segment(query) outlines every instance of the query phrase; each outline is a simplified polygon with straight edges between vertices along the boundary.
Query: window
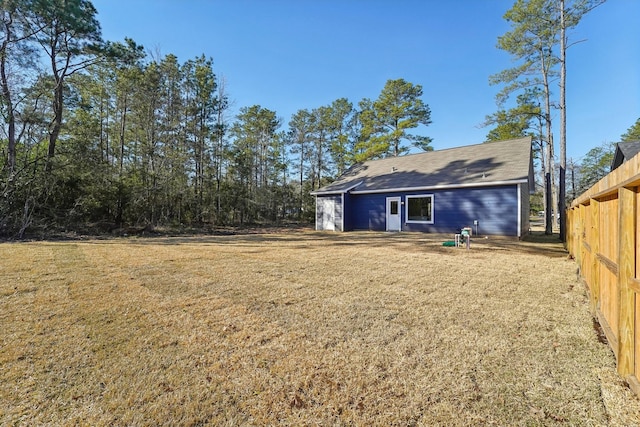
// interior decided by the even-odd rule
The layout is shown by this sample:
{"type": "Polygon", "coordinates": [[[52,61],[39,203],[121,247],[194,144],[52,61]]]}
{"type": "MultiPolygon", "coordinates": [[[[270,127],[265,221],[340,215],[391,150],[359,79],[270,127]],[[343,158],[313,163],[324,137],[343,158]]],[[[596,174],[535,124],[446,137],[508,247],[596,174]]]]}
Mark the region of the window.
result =
{"type": "Polygon", "coordinates": [[[414,222],[419,223],[433,223],[433,195],[417,195],[413,196],[406,196],[407,203],[406,218],[406,222],[410,223],[414,222]]]}
{"type": "Polygon", "coordinates": [[[390,214],[393,215],[397,215],[398,213],[398,204],[399,202],[395,200],[391,200],[393,201],[390,201],[390,214]]]}

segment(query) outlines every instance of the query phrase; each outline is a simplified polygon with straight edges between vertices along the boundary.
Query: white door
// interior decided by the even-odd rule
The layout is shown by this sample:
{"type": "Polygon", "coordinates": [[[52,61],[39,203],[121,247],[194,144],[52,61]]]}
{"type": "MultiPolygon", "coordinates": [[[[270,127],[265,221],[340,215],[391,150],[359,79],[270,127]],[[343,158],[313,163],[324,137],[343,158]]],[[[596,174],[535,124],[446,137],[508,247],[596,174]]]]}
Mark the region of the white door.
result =
{"type": "Polygon", "coordinates": [[[322,199],[322,230],[335,230],[335,200],[327,198],[322,199]]]}
{"type": "Polygon", "coordinates": [[[401,231],[401,197],[386,197],[386,231],[401,231]]]}

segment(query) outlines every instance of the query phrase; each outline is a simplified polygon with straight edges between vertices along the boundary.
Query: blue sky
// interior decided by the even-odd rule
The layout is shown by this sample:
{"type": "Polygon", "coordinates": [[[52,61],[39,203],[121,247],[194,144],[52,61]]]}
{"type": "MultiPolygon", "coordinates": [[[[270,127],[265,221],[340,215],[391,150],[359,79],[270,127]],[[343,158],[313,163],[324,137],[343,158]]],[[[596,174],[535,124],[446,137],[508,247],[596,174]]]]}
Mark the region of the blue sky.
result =
{"type": "MultiPolygon", "coordinates": [[[[256,104],[275,111],[286,126],[292,114],[301,109],[314,109],[344,96],[355,104],[363,98],[376,99],[387,80],[401,78],[423,87],[423,101],[431,107],[433,124],[418,131],[433,138],[433,148],[441,149],[483,142],[489,129],[478,126],[487,115],[496,112],[495,95],[500,88],[488,84],[488,76],[515,65],[508,54],[496,48],[497,37],[510,29],[502,16],[514,4],[512,0],[93,0],[105,39],[115,41],[130,37],[154,54],[175,54],[181,63],[201,55],[213,58],[215,73],[225,79],[226,91],[233,103],[230,118],[242,107],[256,104]]],[[[571,47],[568,53],[567,111],[568,157],[578,161],[590,149],[605,142],[615,142],[640,116],[640,0],[611,0],[590,13],[570,35],[572,41],[585,40],[571,47]]]]}

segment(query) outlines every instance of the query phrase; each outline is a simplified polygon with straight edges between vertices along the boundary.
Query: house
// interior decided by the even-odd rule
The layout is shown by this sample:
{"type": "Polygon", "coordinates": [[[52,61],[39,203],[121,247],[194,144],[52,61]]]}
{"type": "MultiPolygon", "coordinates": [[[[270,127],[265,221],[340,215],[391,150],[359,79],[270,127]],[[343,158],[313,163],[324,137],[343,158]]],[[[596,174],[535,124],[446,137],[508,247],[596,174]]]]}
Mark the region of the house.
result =
{"type": "Polygon", "coordinates": [[[529,231],[529,194],[534,190],[531,138],[523,138],[368,161],[354,165],[332,183],[313,192],[316,197],[316,229],[342,231],[356,230],[407,231],[438,233],[454,233],[464,227],[472,227],[472,231],[484,235],[501,235],[522,237],[529,231]]]}
{"type": "Polygon", "coordinates": [[[640,152],[640,141],[633,141],[631,142],[620,142],[616,144],[616,148],[613,159],[611,167],[611,171],[616,169],[623,163],[627,160],[632,158],[640,152]]]}

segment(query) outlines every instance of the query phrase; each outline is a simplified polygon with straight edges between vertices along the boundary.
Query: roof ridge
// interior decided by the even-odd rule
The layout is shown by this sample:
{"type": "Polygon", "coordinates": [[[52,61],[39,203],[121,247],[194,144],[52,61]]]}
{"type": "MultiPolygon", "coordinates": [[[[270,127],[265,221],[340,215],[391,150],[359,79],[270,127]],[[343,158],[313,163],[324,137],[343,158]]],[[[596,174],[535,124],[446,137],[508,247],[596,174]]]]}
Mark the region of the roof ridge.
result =
{"type": "Polygon", "coordinates": [[[520,141],[524,142],[526,140],[531,140],[532,138],[530,135],[525,137],[508,139],[507,140],[491,141],[486,141],[479,143],[475,143],[467,145],[455,147],[450,147],[439,150],[433,150],[438,152],[442,151],[458,149],[476,146],[482,146],[490,144],[502,143],[506,143],[508,142],[512,143],[516,141],[520,141]]]}
{"type": "MultiPolygon", "coordinates": [[[[444,148],[439,150],[425,151],[416,153],[412,153],[404,155],[386,157],[378,159],[371,159],[361,162],[358,164],[364,164],[372,162],[389,161],[395,159],[402,159],[416,156],[420,156],[428,154],[439,153],[452,150],[458,150],[465,149],[473,147],[484,146],[491,144],[513,143],[517,141],[525,142],[525,140],[531,141],[533,137],[529,136],[525,136],[527,137],[515,138],[506,140],[492,141],[488,141],[461,146],[444,148]]],[[[356,162],[353,166],[354,166],[359,163],[356,162]]]]}

